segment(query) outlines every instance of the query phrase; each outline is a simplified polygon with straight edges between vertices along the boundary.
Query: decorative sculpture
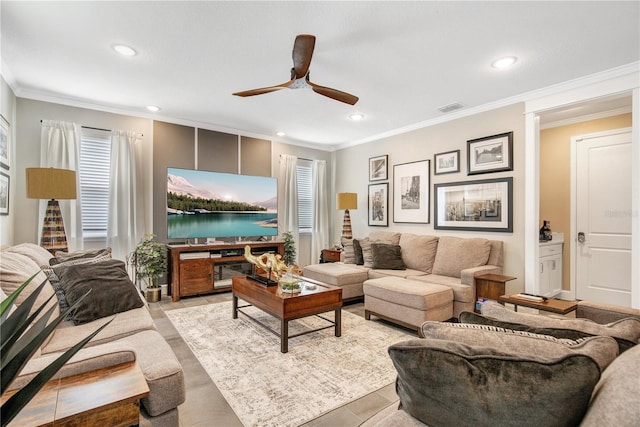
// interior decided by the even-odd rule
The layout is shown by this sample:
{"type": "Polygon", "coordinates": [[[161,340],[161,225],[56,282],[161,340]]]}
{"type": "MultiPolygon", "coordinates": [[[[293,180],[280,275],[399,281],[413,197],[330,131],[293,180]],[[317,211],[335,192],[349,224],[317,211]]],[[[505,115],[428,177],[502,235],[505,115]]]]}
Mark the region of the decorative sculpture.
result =
{"type": "Polygon", "coordinates": [[[281,254],[265,253],[258,255],[253,255],[251,252],[251,247],[246,244],[245,249],[244,256],[247,261],[268,273],[272,273],[278,281],[289,269],[283,260],[281,254]]]}

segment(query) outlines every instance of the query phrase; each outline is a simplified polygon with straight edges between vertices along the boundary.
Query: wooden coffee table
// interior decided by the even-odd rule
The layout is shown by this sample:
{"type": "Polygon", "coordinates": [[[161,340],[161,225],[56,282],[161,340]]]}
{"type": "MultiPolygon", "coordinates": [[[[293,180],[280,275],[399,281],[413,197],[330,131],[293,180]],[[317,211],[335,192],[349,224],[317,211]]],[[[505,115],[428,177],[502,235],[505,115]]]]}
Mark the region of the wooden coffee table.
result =
{"type": "Polygon", "coordinates": [[[303,286],[302,292],[295,294],[286,294],[281,292],[277,286],[267,287],[244,276],[234,276],[232,280],[233,308],[233,319],[237,318],[239,313],[241,313],[281,338],[281,353],[288,353],[288,339],[329,328],[335,328],[335,337],[341,337],[341,330],[342,289],[338,287],[305,278],[300,278],[303,282],[315,285],[315,289],[307,289],[303,286]],[[316,315],[329,323],[328,326],[292,335],[289,335],[288,326],[290,320],[316,315]],[[241,309],[252,305],[280,320],[281,326],[279,331],[275,331],[248,314],[241,309]],[[335,322],[319,315],[331,311],[335,311],[335,322]],[[248,305],[238,306],[238,298],[246,301],[248,305]]]}
{"type": "Polygon", "coordinates": [[[499,297],[499,302],[503,304],[508,303],[513,304],[516,312],[518,306],[523,306],[540,310],[564,315],[576,310],[578,302],[551,298],[545,301],[536,301],[518,297],[515,295],[504,295],[499,297]]]}

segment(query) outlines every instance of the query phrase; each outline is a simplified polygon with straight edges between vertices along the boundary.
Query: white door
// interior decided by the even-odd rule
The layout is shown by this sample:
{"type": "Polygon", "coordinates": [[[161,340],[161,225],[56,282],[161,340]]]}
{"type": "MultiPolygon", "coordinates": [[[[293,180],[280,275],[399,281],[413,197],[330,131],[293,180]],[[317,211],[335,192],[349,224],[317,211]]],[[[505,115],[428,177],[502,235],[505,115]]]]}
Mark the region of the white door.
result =
{"type": "Polygon", "coordinates": [[[592,136],[587,135],[576,139],[576,223],[575,249],[576,253],[576,298],[598,302],[627,306],[631,305],[631,177],[632,141],[631,132],[627,129],[603,133],[592,136]]]}

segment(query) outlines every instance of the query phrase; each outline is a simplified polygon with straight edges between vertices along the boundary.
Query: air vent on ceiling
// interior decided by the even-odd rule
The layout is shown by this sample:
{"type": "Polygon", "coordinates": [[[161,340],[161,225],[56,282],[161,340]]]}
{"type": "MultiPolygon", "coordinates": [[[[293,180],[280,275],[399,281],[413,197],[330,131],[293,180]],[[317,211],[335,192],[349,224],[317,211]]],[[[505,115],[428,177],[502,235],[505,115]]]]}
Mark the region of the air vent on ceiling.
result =
{"type": "Polygon", "coordinates": [[[447,113],[453,111],[464,108],[464,107],[461,103],[457,102],[455,103],[449,104],[445,106],[438,108],[439,111],[443,113],[447,113]]]}

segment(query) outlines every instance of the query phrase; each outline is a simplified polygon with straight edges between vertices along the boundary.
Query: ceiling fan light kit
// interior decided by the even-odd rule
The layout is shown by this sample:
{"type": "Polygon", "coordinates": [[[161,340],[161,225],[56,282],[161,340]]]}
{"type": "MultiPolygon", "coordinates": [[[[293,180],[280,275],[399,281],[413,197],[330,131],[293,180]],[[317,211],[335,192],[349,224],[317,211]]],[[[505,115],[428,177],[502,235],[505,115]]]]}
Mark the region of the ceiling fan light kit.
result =
{"type": "Polygon", "coordinates": [[[309,79],[310,74],[309,69],[315,45],[315,36],[307,34],[301,34],[296,37],[292,53],[293,67],[291,70],[291,80],[282,84],[233,93],[233,95],[244,97],[259,95],[268,93],[284,89],[292,89],[311,88],[314,92],[338,101],[352,105],[358,102],[358,97],[342,91],[313,83],[309,79]]]}

